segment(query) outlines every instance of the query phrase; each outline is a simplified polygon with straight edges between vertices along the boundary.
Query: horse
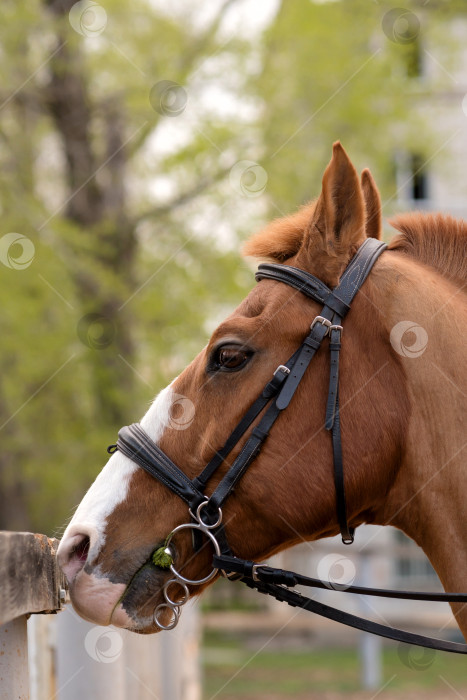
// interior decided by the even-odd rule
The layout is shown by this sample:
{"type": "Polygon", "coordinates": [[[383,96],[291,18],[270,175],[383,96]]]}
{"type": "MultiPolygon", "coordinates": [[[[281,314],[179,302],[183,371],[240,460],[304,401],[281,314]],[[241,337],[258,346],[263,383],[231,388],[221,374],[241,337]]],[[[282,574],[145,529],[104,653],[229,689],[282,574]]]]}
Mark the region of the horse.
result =
{"type": "MultiPolygon", "coordinates": [[[[339,402],[347,521],[352,530],[364,523],[396,526],[424,550],[446,590],[460,593],[467,590],[466,501],[467,474],[461,460],[465,445],[462,424],[465,395],[465,364],[463,360],[463,332],[466,326],[465,296],[467,224],[445,214],[401,213],[390,222],[396,232],[354,298],[345,325],[340,356],[339,402]]],[[[145,635],[170,625],[170,611],[164,591],[172,572],[153,556],[191,516],[185,501],[119,450],[112,455],[80,503],[63,536],[58,551],[58,561],[69,582],[71,601],[78,614],[99,625],[113,624],[145,635]],[[153,613],[162,606],[158,622],[153,613]]],[[[207,345],[173,382],[159,393],[139,424],[161,451],[192,481],[215,455],[274,374],[300,346],[320,308],[317,301],[274,279],[262,279],[213,333],[207,345]]],[[[324,416],[330,369],[329,355],[321,348],[312,361],[286,410],[279,415],[261,449],[223,507],[223,527],[232,552],[243,559],[259,561],[298,543],[337,535],[339,528],[333,472],[333,451],[324,416]]],[[[381,196],[368,168],[359,174],[338,141],[323,176],[321,194],[292,215],[273,221],[244,244],[244,255],[313,274],[334,290],[349,262],[366,241],[383,237],[381,196]]],[[[188,526],[176,535],[177,569],[191,582],[169,595],[175,605],[185,597],[199,594],[220,573],[212,570],[212,550],[209,539],[199,547],[188,526]]],[[[207,481],[206,495],[213,493],[264,414],[264,409],[207,481]]],[[[467,604],[450,603],[460,629],[467,640],[467,604]]]]}

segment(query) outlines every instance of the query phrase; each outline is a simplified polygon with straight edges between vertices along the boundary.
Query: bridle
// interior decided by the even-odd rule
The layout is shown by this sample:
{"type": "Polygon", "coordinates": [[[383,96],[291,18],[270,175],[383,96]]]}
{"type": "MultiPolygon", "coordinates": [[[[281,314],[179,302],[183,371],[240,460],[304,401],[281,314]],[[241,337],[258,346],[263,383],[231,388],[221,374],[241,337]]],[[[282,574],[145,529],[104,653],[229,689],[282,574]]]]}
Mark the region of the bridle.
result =
{"type": "MultiPolygon", "coordinates": [[[[337,519],[344,544],[352,544],[355,530],[349,525],[347,518],[339,410],[339,358],[343,328],[342,320],[350,309],[350,304],[370,272],[375,262],[387,245],[371,237],[364,241],[346,268],[337,286],[332,290],[312,274],[288,265],[268,263],[260,265],[256,274],[256,281],[267,279],[283,282],[324,306],[312,322],[309,332],[299,348],[284,364],[279,366],[259,396],[245,413],[224,444],[199,475],[192,480],[170,460],[138,423],[125,427],[119,431],[117,444],[107,448],[110,453],[119,450],[177,495],[188,505],[191,521],[175,528],[153,557],[154,563],[162,568],[169,568],[173,576],[162,588],[165,601],[154,610],[154,622],[160,629],[172,629],[178,622],[181,607],[189,598],[188,586],[205,584],[220,573],[228,578],[240,580],[247,585],[295,607],[300,607],[355,628],[399,641],[436,649],[467,654],[467,645],[423,636],[381,625],[328,606],[290,590],[293,586],[302,585],[318,588],[341,588],[328,583],[292,572],[261,565],[235,557],[230,550],[222,518],[222,507],[235,486],[258,455],[275,422],[291,401],[311,361],[325,337],[329,336],[330,374],[324,428],[330,432],[332,442],[337,519]],[[186,578],[175,568],[174,561],[176,554],[173,540],[176,534],[191,529],[195,552],[201,548],[203,535],[214,548],[213,569],[206,577],[194,580],[186,578]],[[250,433],[238,455],[209,498],[205,493],[207,484],[245,433],[263,410],[263,415],[250,433]],[[175,600],[170,595],[170,587],[176,584],[183,589],[183,598],[175,600]],[[168,607],[173,612],[170,624],[163,624],[160,619],[168,607]]],[[[467,593],[425,593],[346,586],[340,589],[347,592],[367,595],[430,601],[467,602],[467,593]]]]}

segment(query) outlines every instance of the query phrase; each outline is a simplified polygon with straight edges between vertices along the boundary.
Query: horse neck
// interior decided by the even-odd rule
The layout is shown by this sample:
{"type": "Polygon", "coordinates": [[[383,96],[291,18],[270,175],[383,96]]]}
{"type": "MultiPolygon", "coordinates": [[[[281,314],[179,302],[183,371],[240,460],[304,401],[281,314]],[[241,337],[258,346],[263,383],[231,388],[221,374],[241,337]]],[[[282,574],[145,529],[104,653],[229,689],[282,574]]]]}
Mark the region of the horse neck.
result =
{"type": "MultiPolygon", "coordinates": [[[[396,478],[377,521],[398,527],[417,542],[427,555],[438,574],[445,589],[454,592],[467,591],[467,545],[466,541],[467,501],[465,494],[467,483],[467,472],[463,466],[465,442],[462,424],[465,413],[465,371],[463,334],[467,320],[462,290],[427,267],[395,254],[396,274],[382,274],[381,292],[390,300],[386,318],[389,330],[402,320],[412,321],[425,329],[428,339],[425,351],[417,357],[401,357],[407,380],[406,388],[411,405],[411,409],[403,458],[396,478]]],[[[467,639],[467,605],[453,607],[459,625],[467,639]]]]}

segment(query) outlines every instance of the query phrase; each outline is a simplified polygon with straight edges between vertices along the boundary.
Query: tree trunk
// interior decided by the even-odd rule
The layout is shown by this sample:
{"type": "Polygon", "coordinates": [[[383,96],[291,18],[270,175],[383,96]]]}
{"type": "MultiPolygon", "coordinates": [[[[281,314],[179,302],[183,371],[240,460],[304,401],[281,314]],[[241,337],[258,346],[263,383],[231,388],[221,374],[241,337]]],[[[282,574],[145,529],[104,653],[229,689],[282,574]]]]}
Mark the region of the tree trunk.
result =
{"type": "MultiPolygon", "coordinates": [[[[125,300],[116,290],[117,285],[108,284],[113,274],[118,278],[118,289],[129,289],[131,284],[136,250],[136,240],[126,212],[126,197],[125,184],[127,173],[125,146],[125,122],[123,110],[117,100],[111,100],[99,108],[99,116],[104,115],[106,141],[97,147],[93,141],[91,124],[96,121],[96,107],[92,103],[86,84],[86,78],[79,46],[65,41],[63,36],[57,35],[58,49],[50,63],[51,78],[46,95],[46,103],[61,139],[64,149],[68,187],[64,216],[82,229],[83,249],[88,257],[88,261],[80,254],[75,265],[71,258],[77,251],[70,251],[70,268],[81,304],[82,315],[77,332],[82,341],[92,349],[92,360],[97,417],[115,427],[125,421],[134,387],[134,377],[128,365],[133,365],[134,351],[131,319],[120,309],[125,300]],[[93,324],[101,324],[101,336],[92,337],[93,324]],[[96,154],[97,150],[101,155],[101,163],[96,154]]],[[[64,0],[45,2],[56,16],[66,18],[72,3],[64,0]]]]}

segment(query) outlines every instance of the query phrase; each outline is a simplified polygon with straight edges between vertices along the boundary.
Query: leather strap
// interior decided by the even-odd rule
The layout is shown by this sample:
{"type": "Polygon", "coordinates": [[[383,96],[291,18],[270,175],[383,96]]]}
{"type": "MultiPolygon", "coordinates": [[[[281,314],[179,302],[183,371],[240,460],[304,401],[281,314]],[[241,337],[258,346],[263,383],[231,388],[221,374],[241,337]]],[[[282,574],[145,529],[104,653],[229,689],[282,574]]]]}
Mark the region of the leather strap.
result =
{"type": "Polygon", "coordinates": [[[333,321],[334,325],[330,330],[330,340],[329,344],[330,354],[330,370],[329,387],[325,419],[325,430],[331,430],[334,424],[338,394],[339,362],[341,343],[341,330],[339,317],[334,317],[333,321]]]}
{"type": "Polygon", "coordinates": [[[285,366],[283,365],[279,366],[259,397],[251,406],[234,429],[222,447],[214,456],[210,461],[201,474],[195,477],[193,483],[197,489],[204,490],[209,480],[214,474],[224,461],[228,455],[236,445],[254,420],[270,401],[277,393],[287,377],[287,371],[295,360],[297,353],[288,361],[285,366]]]}
{"type": "Polygon", "coordinates": [[[329,307],[334,312],[342,316],[346,314],[350,307],[334,292],[316,277],[310,273],[295,267],[272,263],[264,263],[259,265],[257,273],[254,275],[257,281],[264,279],[270,279],[283,282],[318,302],[329,307]]]}
{"type": "Polygon", "coordinates": [[[351,614],[316,601],[282,587],[271,584],[261,584],[248,579],[243,580],[246,585],[263,593],[270,595],[279,601],[284,602],[293,607],[299,607],[331,620],[362,631],[400,642],[452,653],[467,654],[467,644],[452,642],[417,634],[380,624],[351,614]]]}
{"type": "Polygon", "coordinates": [[[274,402],[268,409],[258,424],[252,431],[246,443],[232,465],[218,485],[209,499],[209,507],[216,511],[222,506],[226,499],[233,489],[235,485],[243,475],[257,455],[270,430],[280,413],[274,402]]]}
{"type": "Polygon", "coordinates": [[[327,327],[321,324],[316,324],[305,339],[300,349],[298,356],[288,377],[276,401],[277,408],[281,411],[288,406],[312,359],[321,345],[321,343],[327,332],[327,327]]]}
{"type": "Polygon", "coordinates": [[[283,282],[300,291],[307,296],[326,306],[342,318],[346,315],[350,308],[350,304],[370,272],[376,260],[387,247],[385,243],[373,238],[368,238],[362,244],[350,262],[340,279],[339,283],[333,291],[312,274],[303,270],[287,265],[272,263],[261,263],[255,276],[257,281],[264,279],[272,279],[283,282]]]}
{"type": "MultiPolygon", "coordinates": [[[[367,238],[360,247],[354,257],[350,262],[343,274],[337,287],[333,290],[333,294],[342,298],[349,306],[366,279],[378,257],[386,250],[387,244],[373,238],[367,238]]],[[[342,317],[346,314],[338,314],[342,317]]]]}
{"type": "Polygon", "coordinates": [[[354,539],[354,528],[350,527],[347,520],[347,514],[344,475],[340,422],[339,403],[337,395],[335,416],[331,431],[333,455],[333,468],[336,498],[336,511],[342,540],[344,544],[349,545],[353,543],[354,539]]]}
{"type": "Polygon", "coordinates": [[[235,573],[247,578],[264,583],[294,587],[298,585],[326,590],[333,590],[355,594],[394,599],[414,600],[430,602],[448,602],[467,603],[467,593],[425,592],[404,590],[400,591],[342,584],[332,584],[328,581],[306,576],[297,572],[271,567],[229,555],[213,555],[213,566],[227,573],[235,573]]]}
{"type": "Polygon", "coordinates": [[[341,342],[341,320],[348,312],[351,302],[368,275],[376,259],[388,246],[377,239],[367,239],[361,246],[347,267],[336,288],[332,291],[312,274],[294,267],[275,264],[264,264],[259,266],[256,279],[273,279],[287,284],[325,305],[320,314],[311,325],[311,331],[301,347],[299,356],[276,401],[277,407],[282,411],[288,406],[308,366],[326,334],[330,332],[330,375],[328,397],[326,408],[325,428],[331,432],[333,455],[333,467],[336,496],[336,509],[342,540],[346,544],[351,544],[354,540],[354,529],[349,526],[347,518],[338,397],[339,357],[341,342]]]}
{"type": "Polygon", "coordinates": [[[118,434],[117,446],[118,450],[135,462],[153,477],[160,481],[187,503],[192,510],[196,509],[207,497],[194,487],[192,481],[167,456],[152,440],[139,424],[132,425],[121,428],[118,434]]]}
{"type": "Polygon", "coordinates": [[[241,576],[240,580],[248,586],[294,607],[298,607],[353,628],[400,642],[453,653],[467,654],[467,644],[457,643],[416,634],[370,621],[321,603],[284,588],[298,585],[331,590],[344,590],[349,593],[379,597],[428,601],[459,602],[467,602],[467,593],[430,593],[368,588],[360,586],[330,587],[329,582],[324,582],[319,579],[310,578],[290,571],[255,564],[254,562],[239,559],[235,557],[222,555],[213,557],[213,565],[226,573],[235,573],[241,576]]]}

